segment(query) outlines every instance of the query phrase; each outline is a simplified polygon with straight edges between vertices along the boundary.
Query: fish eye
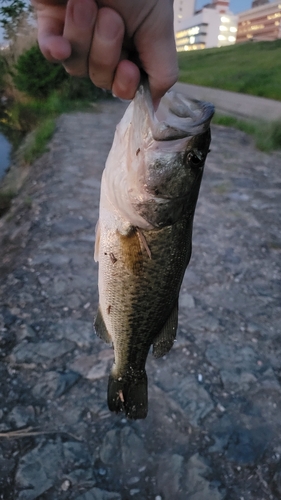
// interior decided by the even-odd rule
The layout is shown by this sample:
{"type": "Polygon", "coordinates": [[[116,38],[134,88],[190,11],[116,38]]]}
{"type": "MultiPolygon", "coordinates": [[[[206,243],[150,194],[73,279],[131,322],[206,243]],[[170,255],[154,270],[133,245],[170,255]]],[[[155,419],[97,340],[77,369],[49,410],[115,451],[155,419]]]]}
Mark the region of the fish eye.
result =
{"type": "Polygon", "coordinates": [[[193,152],[195,151],[190,151],[187,156],[187,160],[191,165],[192,166],[196,166],[196,167],[202,164],[203,159],[202,154],[198,153],[193,152]]]}

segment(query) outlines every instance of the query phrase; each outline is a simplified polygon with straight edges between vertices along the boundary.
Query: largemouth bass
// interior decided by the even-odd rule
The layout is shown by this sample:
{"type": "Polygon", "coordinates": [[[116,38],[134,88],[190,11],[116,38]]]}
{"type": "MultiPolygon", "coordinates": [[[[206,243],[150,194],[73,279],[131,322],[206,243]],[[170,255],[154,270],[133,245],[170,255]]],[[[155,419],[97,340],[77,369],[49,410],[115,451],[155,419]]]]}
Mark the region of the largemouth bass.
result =
{"type": "Polygon", "coordinates": [[[192,102],[173,92],[166,94],[155,114],[147,84],[141,84],[137,93],[118,126],[102,177],[99,220],[96,232],[95,260],[99,260],[99,307],[95,323],[96,332],[106,342],[113,344],[115,360],[108,382],[108,405],[110,410],[117,412],[124,411],[127,417],[133,419],[145,418],[148,409],[145,363],[152,344],[154,357],[161,357],[171,349],[175,340],[178,320],[178,297],[185,270],[191,257],[193,219],[205,162],[210,142],[210,121],[215,110],[211,104],[203,102],[192,102]]]}

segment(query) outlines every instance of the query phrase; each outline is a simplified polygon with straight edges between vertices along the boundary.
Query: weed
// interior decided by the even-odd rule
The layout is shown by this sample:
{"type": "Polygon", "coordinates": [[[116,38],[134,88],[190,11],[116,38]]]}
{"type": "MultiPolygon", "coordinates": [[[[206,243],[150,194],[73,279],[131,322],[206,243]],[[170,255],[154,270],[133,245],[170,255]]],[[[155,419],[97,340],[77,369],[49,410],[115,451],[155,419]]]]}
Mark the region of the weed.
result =
{"type": "Polygon", "coordinates": [[[279,121],[274,122],[270,123],[264,122],[258,122],[248,121],[236,118],[232,116],[225,115],[221,115],[216,113],[213,119],[213,123],[226,126],[232,127],[242,131],[254,137],[256,147],[260,150],[265,152],[269,152],[273,150],[281,149],[281,122],[279,121]]]}
{"type": "Polygon", "coordinates": [[[28,143],[24,149],[23,154],[23,158],[26,164],[30,164],[37,158],[43,154],[46,150],[46,146],[48,142],[52,136],[55,130],[55,119],[49,118],[42,122],[35,131],[31,139],[30,143],[28,143]]]}
{"type": "Polygon", "coordinates": [[[14,197],[16,193],[14,191],[10,190],[1,190],[0,193],[0,217],[6,213],[9,209],[11,205],[13,197],[14,197]]]}

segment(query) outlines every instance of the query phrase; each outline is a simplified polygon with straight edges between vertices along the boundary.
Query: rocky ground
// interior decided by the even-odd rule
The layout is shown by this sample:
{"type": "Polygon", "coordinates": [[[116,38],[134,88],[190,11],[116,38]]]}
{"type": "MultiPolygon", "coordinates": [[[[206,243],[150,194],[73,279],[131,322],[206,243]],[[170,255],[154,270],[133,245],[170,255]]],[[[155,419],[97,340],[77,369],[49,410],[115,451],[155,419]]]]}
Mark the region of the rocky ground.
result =
{"type": "Polygon", "coordinates": [[[149,415],[144,421],[127,421],[124,416],[111,414],[106,405],[107,378],[113,358],[113,351],[94,335],[92,325],[98,301],[97,282],[97,266],[93,261],[95,226],[98,215],[100,178],[116,125],[126,106],[118,101],[108,101],[98,105],[92,113],[77,113],[60,117],[49,150],[33,167],[29,178],[11,210],[0,222],[1,248],[0,359],[0,498],[6,500],[130,500],[279,500],[281,495],[281,305],[280,297],[281,199],[280,154],[263,154],[255,149],[251,139],[242,132],[214,126],[211,150],[207,162],[195,219],[193,255],[181,289],[178,340],[165,359],[155,360],[150,354],[147,365],[149,384],[149,415]]]}

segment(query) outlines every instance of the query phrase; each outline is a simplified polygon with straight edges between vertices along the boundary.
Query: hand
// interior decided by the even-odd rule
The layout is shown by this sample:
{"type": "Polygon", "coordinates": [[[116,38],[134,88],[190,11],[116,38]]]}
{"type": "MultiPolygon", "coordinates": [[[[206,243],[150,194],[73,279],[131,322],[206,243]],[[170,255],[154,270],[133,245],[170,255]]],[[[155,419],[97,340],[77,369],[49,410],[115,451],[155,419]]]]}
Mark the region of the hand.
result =
{"type": "Polygon", "coordinates": [[[38,26],[38,41],[42,52],[48,60],[55,62],[62,62],[66,70],[73,76],[84,76],[88,75],[96,86],[111,90],[116,96],[126,99],[132,99],[137,89],[140,78],[140,67],[148,74],[152,97],[155,104],[177,80],[178,70],[173,28],[173,0],[40,0],[31,0],[37,12],[38,26]]]}

